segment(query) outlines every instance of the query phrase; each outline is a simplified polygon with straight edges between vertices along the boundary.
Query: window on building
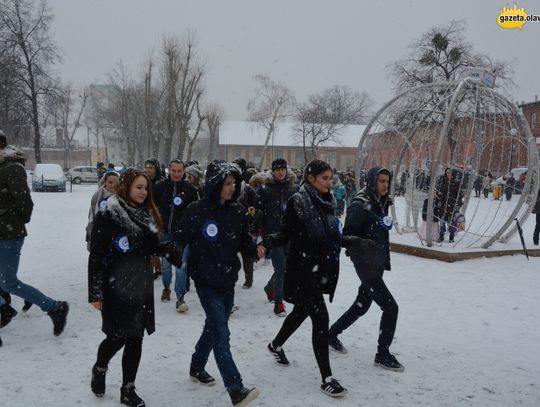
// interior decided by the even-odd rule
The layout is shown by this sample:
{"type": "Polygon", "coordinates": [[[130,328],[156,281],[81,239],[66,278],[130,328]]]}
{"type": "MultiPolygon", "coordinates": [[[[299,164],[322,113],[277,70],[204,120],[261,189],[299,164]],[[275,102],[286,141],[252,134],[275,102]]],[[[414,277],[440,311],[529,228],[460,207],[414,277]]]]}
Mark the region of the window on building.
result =
{"type": "Polygon", "coordinates": [[[537,117],[536,113],[532,113],[531,120],[531,128],[533,128],[533,130],[536,126],[536,121],[537,117]]]}

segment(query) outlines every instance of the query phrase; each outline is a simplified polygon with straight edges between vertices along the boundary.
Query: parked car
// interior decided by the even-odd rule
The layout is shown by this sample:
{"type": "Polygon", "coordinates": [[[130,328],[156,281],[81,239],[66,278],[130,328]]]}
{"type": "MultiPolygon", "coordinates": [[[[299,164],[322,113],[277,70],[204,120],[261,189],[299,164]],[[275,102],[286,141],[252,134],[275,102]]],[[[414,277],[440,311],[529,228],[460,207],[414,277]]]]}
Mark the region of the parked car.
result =
{"type": "Polygon", "coordinates": [[[66,178],[60,165],[56,164],[36,164],[32,177],[32,191],[38,192],[41,191],[47,191],[54,190],[64,192],[66,191],[66,178]]]}
{"type": "Polygon", "coordinates": [[[97,168],[90,166],[76,166],[68,170],[67,174],[71,179],[72,184],[79,184],[83,182],[97,183],[98,179],[98,175],[97,168]]]}

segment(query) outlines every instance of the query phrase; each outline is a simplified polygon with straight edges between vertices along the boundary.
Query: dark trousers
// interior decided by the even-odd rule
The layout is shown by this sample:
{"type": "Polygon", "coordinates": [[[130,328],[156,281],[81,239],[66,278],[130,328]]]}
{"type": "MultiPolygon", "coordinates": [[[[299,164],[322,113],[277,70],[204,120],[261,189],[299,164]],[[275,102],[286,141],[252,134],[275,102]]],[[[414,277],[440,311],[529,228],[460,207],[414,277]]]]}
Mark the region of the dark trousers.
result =
{"type": "Polygon", "coordinates": [[[211,287],[198,287],[197,292],[206,317],[203,331],[195,347],[195,351],[192,356],[190,367],[195,370],[201,370],[205,369],[210,353],[213,352],[216,363],[224,382],[225,386],[230,393],[237,391],[243,388],[243,384],[241,376],[233,359],[230,347],[230,333],[228,322],[231,310],[234,303],[234,287],[224,290],[217,290],[211,287]]]}
{"type": "Polygon", "coordinates": [[[307,303],[294,305],[293,310],[287,316],[279,332],[273,341],[274,347],[282,346],[293,333],[298,329],[309,315],[312,322],[312,344],[318,366],[323,380],[332,375],[329,359],[328,338],[328,334],[329,316],[323,296],[320,293],[318,297],[307,303]]]}
{"type": "Polygon", "coordinates": [[[142,353],[142,347],[143,337],[130,337],[109,336],[99,345],[96,366],[100,368],[107,369],[109,362],[120,349],[124,347],[122,362],[123,384],[134,383],[135,381],[142,353]]]}
{"type": "Polygon", "coordinates": [[[255,258],[251,257],[247,257],[242,254],[242,263],[245,275],[245,282],[251,285],[253,282],[253,278],[254,266],[255,258]]]}
{"type": "Polygon", "coordinates": [[[379,353],[387,352],[392,343],[396,327],[398,314],[398,306],[392,295],[383,281],[383,272],[371,271],[360,273],[357,272],[361,279],[361,284],[358,290],[358,294],[354,302],[351,306],[331,327],[328,335],[337,336],[349,327],[360,317],[368,311],[373,301],[381,308],[382,314],[379,331],[378,348],[379,353]]]}
{"type": "Polygon", "coordinates": [[[536,214],[536,223],[535,228],[533,234],[533,242],[534,244],[538,244],[539,243],[540,227],[540,214],[538,211],[536,214]]]}

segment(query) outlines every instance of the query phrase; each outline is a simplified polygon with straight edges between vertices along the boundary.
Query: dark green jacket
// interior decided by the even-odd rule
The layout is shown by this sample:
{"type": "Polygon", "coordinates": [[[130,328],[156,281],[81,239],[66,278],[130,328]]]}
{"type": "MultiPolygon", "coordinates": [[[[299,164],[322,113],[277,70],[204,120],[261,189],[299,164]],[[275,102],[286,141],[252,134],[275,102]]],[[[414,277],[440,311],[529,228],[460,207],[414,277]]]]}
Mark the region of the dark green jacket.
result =
{"type": "Polygon", "coordinates": [[[7,146],[4,150],[0,150],[0,240],[14,240],[23,238],[27,235],[25,224],[29,222],[32,214],[33,204],[27,182],[27,177],[24,165],[24,157],[21,151],[12,146],[7,146]]]}

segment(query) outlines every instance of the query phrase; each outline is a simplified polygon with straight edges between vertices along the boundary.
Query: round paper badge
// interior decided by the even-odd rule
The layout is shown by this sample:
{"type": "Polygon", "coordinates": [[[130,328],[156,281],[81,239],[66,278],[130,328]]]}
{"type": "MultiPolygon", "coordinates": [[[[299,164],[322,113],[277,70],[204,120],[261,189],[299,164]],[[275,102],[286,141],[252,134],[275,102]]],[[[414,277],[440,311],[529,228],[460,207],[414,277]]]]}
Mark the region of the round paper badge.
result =
{"type": "Polygon", "coordinates": [[[393,218],[390,216],[386,215],[381,219],[381,223],[384,228],[389,231],[392,229],[393,225],[393,218]]]}
{"type": "Polygon", "coordinates": [[[178,196],[174,196],[176,197],[173,197],[173,205],[177,207],[182,205],[183,201],[182,197],[178,196]]]}
{"type": "Polygon", "coordinates": [[[99,209],[103,210],[106,206],[106,204],[108,197],[104,198],[103,198],[99,201],[98,205],[99,209]]]}
{"type": "Polygon", "coordinates": [[[212,220],[208,220],[204,223],[203,228],[203,230],[202,230],[204,238],[209,241],[215,241],[218,239],[219,231],[218,223],[216,221],[212,220]]]}
{"type": "Polygon", "coordinates": [[[132,250],[129,243],[128,237],[124,234],[119,234],[121,235],[116,236],[114,240],[114,245],[117,251],[124,253],[128,253],[132,250]]]}

